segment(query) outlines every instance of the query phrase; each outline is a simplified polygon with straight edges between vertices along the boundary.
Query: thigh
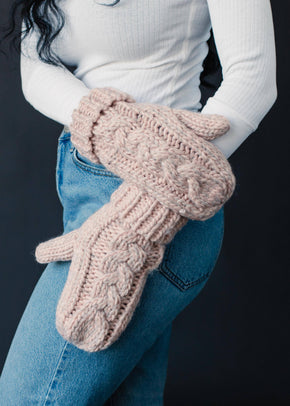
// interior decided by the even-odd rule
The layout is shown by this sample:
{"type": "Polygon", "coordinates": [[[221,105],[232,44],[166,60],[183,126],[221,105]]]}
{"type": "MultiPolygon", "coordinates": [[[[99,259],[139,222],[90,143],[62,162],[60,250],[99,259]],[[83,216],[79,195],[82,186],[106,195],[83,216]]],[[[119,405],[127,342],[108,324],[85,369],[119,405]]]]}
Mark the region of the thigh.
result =
{"type": "Polygon", "coordinates": [[[62,368],[66,352],[66,343],[57,332],[54,321],[54,317],[57,301],[65,282],[69,263],[54,262],[47,265],[37,283],[27,304],[14,336],[5,362],[0,381],[0,406],[11,406],[42,405],[46,402],[48,393],[52,390],[61,373],[62,368]]]}
{"type": "Polygon", "coordinates": [[[64,406],[87,405],[102,406],[106,401],[117,389],[134,368],[141,360],[143,355],[151,348],[169,324],[177,315],[200,291],[205,281],[194,286],[185,292],[180,291],[175,285],[160,272],[153,272],[148,279],[139,303],[131,321],[118,340],[105,350],[93,353],[83,351],[63,339],[58,333],[55,327],[55,312],[58,299],[65,283],[69,266],[68,262],[55,262],[48,265],[41,276],[27,305],[16,332],[5,363],[0,382],[0,406],[8,406],[45,405],[52,404],[64,406]]]}
{"type": "Polygon", "coordinates": [[[152,346],[144,353],[141,359],[127,377],[110,397],[106,403],[106,406],[134,406],[138,405],[147,406],[163,406],[165,400],[163,400],[167,374],[169,347],[172,327],[172,323],[170,323],[156,340],[152,346]]]}
{"type": "MultiPolygon", "coordinates": [[[[54,325],[56,305],[66,280],[70,262],[55,262],[48,265],[41,276],[33,292],[14,337],[4,368],[1,379],[1,399],[3,406],[32,404],[83,405],[102,405],[117,389],[178,314],[197,296],[206,283],[213,269],[221,247],[223,234],[223,210],[220,210],[214,217],[204,222],[191,221],[180,231],[166,248],[163,260],[159,267],[149,274],[141,298],[130,322],[118,340],[105,350],[94,353],[89,353],[79,349],[66,341],[59,335],[54,325]]],[[[58,195],[63,205],[64,234],[80,226],[85,219],[109,200],[111,194],[123,181],[100,165],[90,163],[77,153],[70,142],[69,134],[63,133],[59,141],[56,174],[58,195]]]]}

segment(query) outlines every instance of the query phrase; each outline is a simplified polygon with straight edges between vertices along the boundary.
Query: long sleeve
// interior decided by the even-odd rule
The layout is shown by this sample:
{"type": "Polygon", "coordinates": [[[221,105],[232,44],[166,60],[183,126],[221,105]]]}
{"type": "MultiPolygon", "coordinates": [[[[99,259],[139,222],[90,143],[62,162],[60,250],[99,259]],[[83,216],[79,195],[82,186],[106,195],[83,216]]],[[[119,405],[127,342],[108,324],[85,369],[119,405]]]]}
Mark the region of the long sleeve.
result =
{"type": "MultiPolygon", "coordinates": [[[[60,67],[55,66],[45,63],[40,60],[36,51],[36,44],[38,36],[37,31],[33,31],[24,39],[21,45],[21,50],[25,53],[20,55],[20,62],[22,89],[25,99],[38,111],[48,117],[64,125],[69,126],[71,122],[73,109],[78,106],[81,98],[89,93],[90,89],[79,79],[64,66],[60,67]]],[[[22,24],[22,29],[25,27],[22,24]]]]}
{"type": "Polygon", "coordinates": [[[207,100],[201,111],[203,113],[224,115],[230,122],[231,127],[228,133],[212,141],[228,158],[257,127],[277,99],[276,70],[276,54],[273,22],[270,0],[184,0],[179,0],[178,14],[171,3],[158,0],[149,9],[147,2],[141,2],[137,9],[129,2],[124,2],[114,9],[94,4],[71,0],[67,5],[68,24],[56,50],[62,61],[69,65],[72,60],[78,67],[73,73],[64,66],[57,67],[41,61],[35,48],[39,37],[37,29],[29,34],[21,44],[21,73],[23,94],[27,101],[37,110],[48,117],[69,127],[71,123],[73,110],[77,108],[82,97],[95,87],[113,86],[132,95],[137,102],[142,101],[173,106],[179,108],[189,108],[193,110],[198,106],[200,95],[198,89],[202,58],[206,56],[207,48],[206,43],[211,25],[221,63],[223,79],[215,94],[207,100]],[[184,15],[190,15],[189,26],[184,25],[184,15]],[[123,31],[124,20],[133,22],[123,31]],[[174,17],[177,22],[172,27],[174,17]],[[112,24],[107,27],[109,20],[112,24]]]}
{"type": "Polygon", "coordinates": [[[270,0],[207,0],[215,42],[222,68],[223,79],[219,87],[213,96],[209,98],[200,113],[214,113],[223,115],[230,121],[231,129],[226,134],[216,140],[212,141],[224,154],[228,158],[257,127],[274,103],[277,97],[276,72],[276,56],[274,32],[270,0]]]}

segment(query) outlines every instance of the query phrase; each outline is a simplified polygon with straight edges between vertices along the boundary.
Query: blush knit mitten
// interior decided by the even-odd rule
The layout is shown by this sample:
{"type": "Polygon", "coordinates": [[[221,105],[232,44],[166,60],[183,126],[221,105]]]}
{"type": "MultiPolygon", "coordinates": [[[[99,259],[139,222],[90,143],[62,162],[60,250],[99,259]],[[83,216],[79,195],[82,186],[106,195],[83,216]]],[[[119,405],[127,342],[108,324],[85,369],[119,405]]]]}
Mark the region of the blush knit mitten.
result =
{"type": "Polygon", "coordinates": [[[69,272],[65,285],[57,305],[56,316],[56,327],[61,336],[79,348],[91,352],[104,349],[111,345],[120,335],[128,324],[139,301],[148,273],[159,265],[163,257],[165,245],[185,223],[187,219],[167,208],[136,186],[124,182],[112,193],[110,202],[104,205],[84,222],[80,228],[41,244],[36,249],[36,257],[39,262],[45,263],[53,261],[71,261],[69,272]]]}
{"type": "MultiPolygon", "coordinates": [[[[98,109],[86,110],[87,105],[91,107],[90,98],[82,99],[79,109],[74,111],[74,119],[71,129],[71,140],[81,153],[95,162],[100,162],[125,180],[111,196],[110,201],[86,220],[80,228],[39,245],[35,252],[37,261],[43,263],[61,260],[71,260],[68,277],[57,306],[56,325],[59,332],[63,337],[85,351],[97,351],[107,348],[121,335],[132,317],[141,295],[148,273],[157,267],[162,260],[165,247],[190,218],[204,220],[212,216],[232,195],[235,185],[235,178],[227,161],[219,150],[207,141],[225,133],[230,126],[222,116],[213,115],[200,119],[199,114],[152,105],[132,104],[130,109],[121,101],[116,102],[116,98],[99,109],[99,113],[89,116],[98,109]],[[119,125],[113,121],[115,116],[119,117],[119,125]]],[[[100,104],[101,97],[94,99],[95,94],[100,95],[100,89],[94,89],[90,96],[100,104]]],[[[105,95],[112,95],[115,90],[104,88],[105,95]]]]}
{"type": "Polygon", "coordinates": [[[235,186],[235,178],[228,161],[219,149],[209,141],[226,133],[229,129],[229,123],[224,116],[213,114],[204,114],[152,104],[132,102],[129,95],[114,88],[97,88],[91,90],[90,94],[81,99],[78,109],[74,109],[72,124],[70,125],[71,141],[78,151],[93,162],[102,164],[109,170],[129,183],[134,184],[146,191],[166,206],[186,217],[196,220],[205,220],[214,215],[231,196],[235,186]]]}

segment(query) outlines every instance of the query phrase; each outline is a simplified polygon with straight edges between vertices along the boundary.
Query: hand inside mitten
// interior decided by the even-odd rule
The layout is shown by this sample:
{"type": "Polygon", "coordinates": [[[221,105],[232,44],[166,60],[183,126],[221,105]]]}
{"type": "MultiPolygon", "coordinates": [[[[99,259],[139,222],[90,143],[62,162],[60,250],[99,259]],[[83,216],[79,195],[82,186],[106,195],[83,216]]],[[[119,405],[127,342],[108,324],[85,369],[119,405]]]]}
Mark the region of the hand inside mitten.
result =
{"type": "Polygon", "coordinates": [[[60,334],[67,340],[81,349],[92,352],[107,348],[118,338],[131,319],[141,295],[148,273],[158,267],[163,257],[165,246],[174,236],[179,229],[185,225],[187,219],[167,208],[146,193],[141,191],[136,187],[123,182],[111,196],[111,200],[86,220],[80,228],[62,236],[50,240],[37,246],[35,254],[38,262],[43,263],[54,261],[66,261],[71,260],[68,276],[57,306],[56,315],[56,326],[60,334]]]}
{"type": "MultiPolygon", "coordinates": [[[[102,114],[96,115],[90,132],[80,132],[84,109],[81,103],[81,113],[75,110],[73,123],[71,127],[71,141],[79,152],[94,162],[100,162],[109,170],[129,183],[139,186],[166,206],[186,217],[197,220],[204,220],[215,214],[232,194],[236,182],[229,163],[220,150],[207,140],[216,138],[226,133],[229,128],[229,122],[221,115],[208,115],[151,104],[143,103],[128,103],[124,101],[118,101],[112,105],[103,109],[102,114]]],[[[84,107],[89,102],[85,98],[84,107]]]]}

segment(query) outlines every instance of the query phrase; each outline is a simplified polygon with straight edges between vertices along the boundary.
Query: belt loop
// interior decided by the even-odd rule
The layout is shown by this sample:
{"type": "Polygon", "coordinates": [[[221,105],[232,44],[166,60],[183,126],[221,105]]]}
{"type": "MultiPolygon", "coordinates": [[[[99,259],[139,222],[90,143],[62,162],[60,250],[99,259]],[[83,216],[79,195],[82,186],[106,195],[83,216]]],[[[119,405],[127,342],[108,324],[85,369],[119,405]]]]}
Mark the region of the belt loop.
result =
{"type": "Polygon", "coordinates": [[[66,133],[70,132],[70,130],[68,126],[66,125],[64,125],[64,127],[63,131],[66,133]]]}

